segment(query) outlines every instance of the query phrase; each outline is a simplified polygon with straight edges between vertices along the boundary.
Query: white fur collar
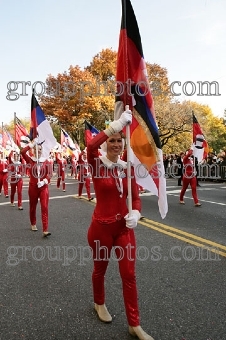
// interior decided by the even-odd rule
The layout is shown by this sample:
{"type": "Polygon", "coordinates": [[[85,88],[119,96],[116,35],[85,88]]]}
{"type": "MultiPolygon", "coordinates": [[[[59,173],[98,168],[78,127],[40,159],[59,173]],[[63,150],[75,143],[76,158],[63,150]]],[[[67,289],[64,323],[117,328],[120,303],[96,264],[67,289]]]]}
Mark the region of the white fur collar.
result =
{"type": "Polygon", "coordinates": [[[104,164],[107,168],[113,168],[113,166],[114,164],[118,164],[122,166],[124,170],[125,169],[127,168],[127,162],[124,161],[119,158],[116,163],[114,163],[107,158],[106,156],[101,156],[99,157],[100,159],[104,164]]]}
{"type": "Polygon", "coordinates": [[[37,160],[39,163],[43,163],[46,159],[47,158],[41,157],[38,159],[35,157],[31,157],[32,160],[36,162],[37,160]]]}

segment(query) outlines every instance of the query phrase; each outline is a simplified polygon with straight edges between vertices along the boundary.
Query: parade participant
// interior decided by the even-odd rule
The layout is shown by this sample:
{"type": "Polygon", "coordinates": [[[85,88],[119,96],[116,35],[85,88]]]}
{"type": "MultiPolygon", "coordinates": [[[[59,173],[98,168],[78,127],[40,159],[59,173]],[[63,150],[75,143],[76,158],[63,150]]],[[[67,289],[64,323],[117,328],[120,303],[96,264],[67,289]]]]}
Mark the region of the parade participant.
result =
{"type": "Polygon", "coordinates": [[[8,192],[8,162],[6,158],[5,157],[4,152],[1,148],[0,153],[0,196],[1,194],[2,187],[3,185],[3,189],[5,197],[7,198],[9,197],[8,192]]]}
{"type": "Polygon", "coordinates": [[[49,190],[48,185],[50,181],[52,175],[51,168],[50,164],[46,158],[42,157],[42,145],[38,143],[38,139],[36,138],[31,142],[26,147],[22,149],[21,154],[26,161],[27,165],[30,165],[30,176],[28,193],[29,197],[30,218],[31,226],[31,231],[37,231],[36,222],[36,211],[38,200],[40,198],[41,212],[42,222],[43,236],[46,237],[52,234],[48,231],[48,212],[49,194],[49,190]],[[33,154],[36,155],[36,148],[38,149],[37,156],[30,157],[27,152],[35,147],[33,154]]]}
{"type": "Polygon", "coordinates": [[[177,157],[177,159],[176,163],[178,166],[177,174],[178,182],[178,186],[182,186],[183,172],[183,158],[185,154],[183,153],[185,152],[181,152],[180,154],[181,155],[177,157]]]}
{"type": "Polygon", "coordinates": [[[57,152],[55,157],[57,165],[57,177],[58,175],[57,182],[57,188],[60,189],[60,185],[62,180],[62,184],[63,192],[67,191],[66,190],[65,177],[65,172],[67,168],[67,162],[65,158],[63,157],[63,153],[61,152],[57,152]]]}
{"type": "Polygon", "coordinates": [[[21,158],[20,160],[20,156],[16,151],[12,150],[11,151],[8,158],[9,166],[9,179],[11,190],[10,198],[11,206],[15,208],[15,205],[14,200],[16,191],[17,191],[18,201],[18,210],[23,210],[22,203],[22,193],[23,181],[22,176],[23,172],[21,158]]]}
{"type": "Polygon", "coordinates": [[[78,160],[75,154],[73,153],[72,153],[70,158],[71,170],[71,176],[75,176],[76,177],[77,172],[76,170],[77,166],[77,162],[78,160]]]}
{"type": "Polygon", "coordinates": [[[90,180],[91,176],[90,172],[90,168],[87,161],[87,150],[85,149],[80,153],[78,161],[78,179],[79,183],[78,188],[78,197],[81,198],[82,196],[82,192],[84,184],[85,183],[86,190],[88,199],[89,201],[93,200],[93,197],[91,197],[90,186],[90,180]]]}
{"type": "Polygon", "coordinates": [[[121,160],[119,156],[123,149],[124,145],[124,140],[121,131],[126,125],[132,121],[131,111],[124,111],[119,120],[111,122],[108,128],[95,136],[89,143],[87,147],[88,162],[92,167],[92,176],[97,202],[92,218],[91,224],[88,230],[88,241],[93,253],[94,269],[92,275],[92,279],[94,299],[94,307],[100,320],[107,323],[113,320],[105,304],[105,297],[104,280],[110,257],[112,248],[114,247],[119,266],[119,270],[122,282],[123,296],[130,334],[137,337],[141,340],[154,340],[151,336],[144,332],[140,325],[135,269],[136,244],[134,230],[140,217],[141,205],[138,190],[138,186],[135,180],[133,167],[131,171],[132,213],[128,215],[127,198],[128,194],[127,177],[127,163],[121,160]],[[101,144],[106,151],[106,155],[100,157],[98,150],[101,144]]]}
{"type": "Polygon", "coordinates": [[[190,183],[193,199],[196,207],[202,206],[201,205],[201,203],[199,203],[197,195],[196,186],[197,188],[196,171],[194,161],[193,150],[191,149],[186,152],[186,154],[183,158],[183,169],[184,171],[182,183],[183,183],[182,188],[180,194],[180,204],[185,204],[184,199],[183,201],[184,195],[190,183]]]}

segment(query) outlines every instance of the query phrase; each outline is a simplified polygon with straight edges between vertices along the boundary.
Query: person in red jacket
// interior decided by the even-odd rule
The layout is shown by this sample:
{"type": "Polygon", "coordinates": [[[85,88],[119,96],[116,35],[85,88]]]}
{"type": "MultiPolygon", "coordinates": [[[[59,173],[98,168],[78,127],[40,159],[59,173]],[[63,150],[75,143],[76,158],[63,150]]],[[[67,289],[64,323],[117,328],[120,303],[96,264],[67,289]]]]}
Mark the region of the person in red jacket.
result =
{"type": "Polygon", "coordinates": [[[105,275],[111,254],[111,251],[114,246],[119,266],[119,270],[122,282],[123,295],[126,314],[129,326],[129,333],[143,340],[152,340],[154,339],[141,328],[140,323],[137,291],[135,269],[136,246],[134,230],[140,217],[141,205],[137,184],[134,175],[134,170],[132,166],[131,173],[132,210],[129,215],[127,204],[128,193],[127,178],[127,163],[120,159],[120,154],[123,149],[123,138],[120,132],[124,126],[132,121],[131,110],[123,112],[120,119],[110,123],[108,128],[95,136],[87,145],[87,152],[88,162],[91,167],[93,183],[97,202],[93,214],[91,223],[88,230],[88,243],[92,250],[94,265],[92,276],[92,280],[94,300],[94,307],[101,321],[106,322],[111,322],[112,318],[105,304],[105,292],[104,285],[105,275]],[[102,150],[106,151],[106,155],[100,157],[98,149],[102,145],[102,150]]]}
{"type": "Polygon", "coordinates": [[[57,182],[57,188],[60,189],[60,185],[62,180],[62,184],[63,192],[67,191],[66,190],[65,177],[65,172],[67,169],[67,162],[65,158],[63,157],[63,153],[61,152],[57,152],[55,157],[57,165],[57,177],[58,175],[57,182]]]}
{"type": "Polygon", "coordinates": [[[87,157],[87,152],[85,148],[80,154],[79,156],[78,163],[78,179],[79,183],[78,188],[78,197],[81,198],[84,184],[85,183],[86,190],[87,192],[87,196],[89,201],[93,200],[93,197],[91,197],[90,184],[91,173],[90,172],[90,168],[88,164],[87,157]]]}
{"type": "Polygon", "coordinates": [[[0,151],[0,196],[1,194],[2,187],[3,185],[3,189],[5,197],[7,198],[9,197],[8,192],[8,162],[4,155],[4,151],[0,151]]]}
{"type": "Polygon", "coordinates": [[[21,154],[30,168],[30,176],[28,193],[29,197],[29,205],[31,228],[32,231],[37,231],[36,222],[36,211],[38,200],[40,198],[41,212],[42,222],[43,236],[46,237],[52,234],[48,231],[48,212],[49,194],[49,190],[48,185],[52,176],[51,165],[47,159],[42,157],[42,145],[38,143],[38,139],[36,138],[31,142],[27,146],[21,150],[21,154]],[[36,155],[36,148],[37,150],[37,156],[30,157],[27,153],[29,150],[35,148],[33,154],[36,155]]]}
{"type": "Polygon", "coordinates": [[[12,150],[11,151],[8,160],[9,164],[8,169],[9,167],[9,179],[11,190],[10,198],[11,206],[15,208],[15,205],[14,200],[16,191],[17,191],[18,201],[18,208],[19,210],[23,210],[22,203],[22,193],[23,181],[22,176],[23,172],[22,163],[20,157],[20,156],[16,151],[12,150]]]}
{"type": "Polygon", "coordinates": [[[180,204],[185,204],[184,199],[184,195],[190,183],[193,199],[196,207],[200,207],[202,205],[199,202],[197,194],[197,189],[196,191],[197,185],[196,174],[196,170],[194,162],[193,152],[192,148],[186,152],[186,154],[183,158],[183,175],[182,184],[183,182],[182,188],[180,194],[180,204]]]}

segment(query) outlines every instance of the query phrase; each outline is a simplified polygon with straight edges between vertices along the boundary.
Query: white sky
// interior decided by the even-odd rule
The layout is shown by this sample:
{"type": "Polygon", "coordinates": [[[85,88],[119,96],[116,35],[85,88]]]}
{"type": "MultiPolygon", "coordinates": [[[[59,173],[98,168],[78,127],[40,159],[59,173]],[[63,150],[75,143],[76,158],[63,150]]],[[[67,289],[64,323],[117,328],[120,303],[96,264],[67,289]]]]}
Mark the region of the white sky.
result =
{"type": "MultiPolygon", "coordinates": [[[[1,67],[0,80],[0,122],[8,123],[12,120],[15,112],[19,118],[30,118],[31,85],[27,91],[28,96],[22,96],[16,101],[7,100],[7,84],[11,81],[29,81],[33,84],[36,80],[45,82],[48,74],[56,75],[68,70],[70,65],[83,67],[89,65],[95,55],[105,48],[118,49],[118,45],[121,17],[121,0],[42,0],[36,1],[20,0],[6,1],[0,0],[0,63],[1,67]]],[[[192,100],[204,104],[209,105],[215,115],[222,117],[226,104],[226,0],[131,0],[139,26],[144,54],[144,58],[147,62],[159,64],[167,69],[170,82],[181,81],[181,87],[175,86],[175,92],[182,92],[182,96],[176,97],[181,100],[192,100]],[[198,90],[197,81],[215,81],[219,83],[219,92],[222,96],[197,96],[198,90]],[[187,81],[192,81],[197,87],[196,94],[190,97],[183,94],[182,85],[187,81]]],[[[17,90],[21,90],[21,84],[17,90]]]]}

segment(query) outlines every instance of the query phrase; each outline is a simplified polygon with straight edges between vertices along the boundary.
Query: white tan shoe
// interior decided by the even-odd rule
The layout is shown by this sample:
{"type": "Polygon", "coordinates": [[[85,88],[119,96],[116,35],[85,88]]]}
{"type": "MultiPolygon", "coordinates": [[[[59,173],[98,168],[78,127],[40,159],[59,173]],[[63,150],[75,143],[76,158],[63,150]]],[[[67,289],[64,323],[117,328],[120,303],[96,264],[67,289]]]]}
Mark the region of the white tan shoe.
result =
{"type": "Polygon", "coordinates": [[[108,323],[112,322],[112,318],[105,305],[106,304],[101,305],[95,304],[94,307],[97,313],[100,320],[106,323],[108,323]]]}
{"type": "Polygon", "coordinates": [[[36,226],[37,225],[31,225],[31,230],[33,231],[37,231],[38,230],[36,226]]]}
{"type": "Polygon", "coordinates": [[[146,333],[141,327],[142,326],[137,326],[135,327],[129,326],[129,332],[132,336],[137,337],[138,337],[139,340],[154,340],[151,336],[146,333]]]}

